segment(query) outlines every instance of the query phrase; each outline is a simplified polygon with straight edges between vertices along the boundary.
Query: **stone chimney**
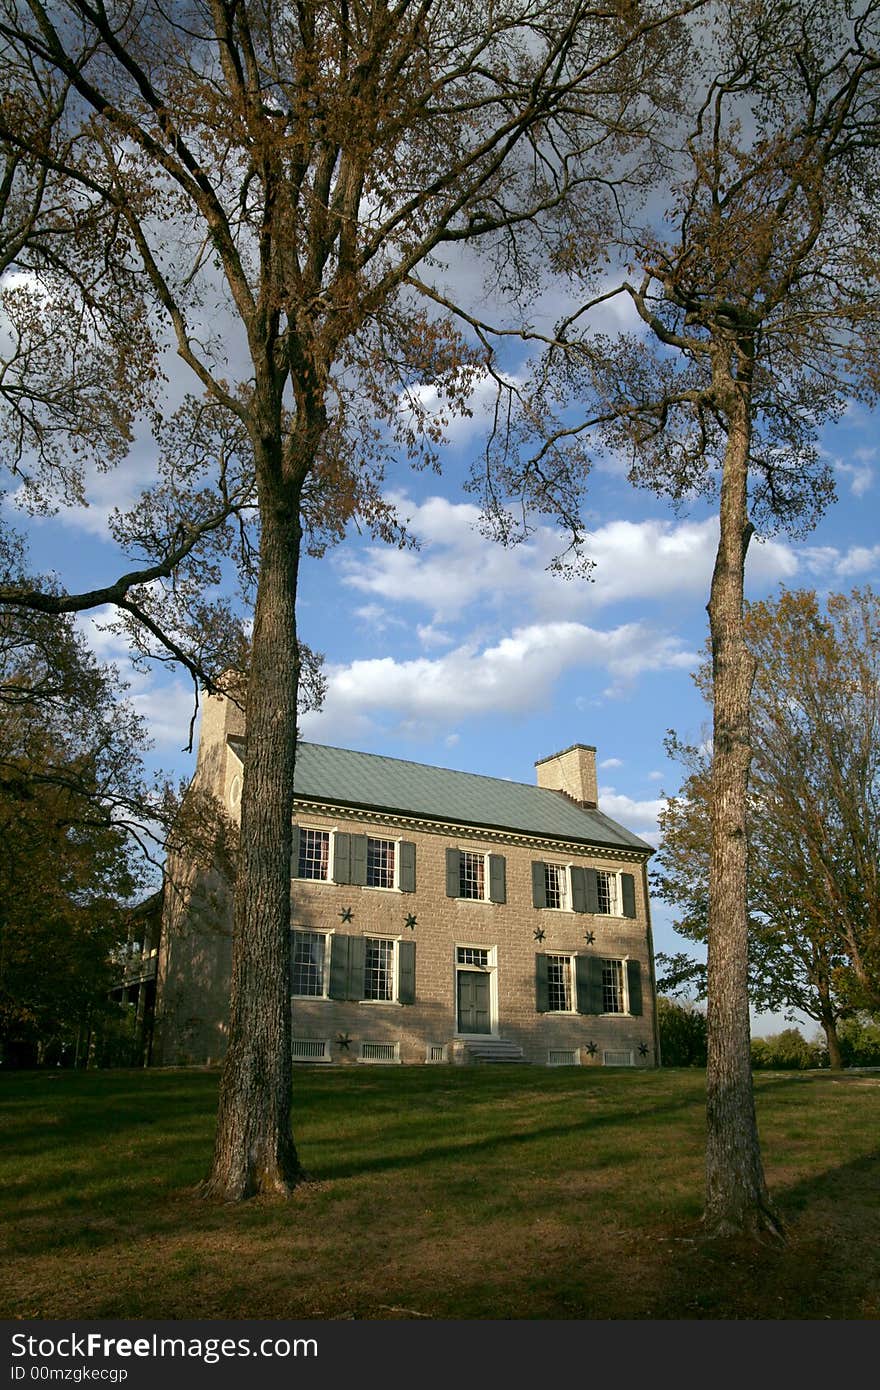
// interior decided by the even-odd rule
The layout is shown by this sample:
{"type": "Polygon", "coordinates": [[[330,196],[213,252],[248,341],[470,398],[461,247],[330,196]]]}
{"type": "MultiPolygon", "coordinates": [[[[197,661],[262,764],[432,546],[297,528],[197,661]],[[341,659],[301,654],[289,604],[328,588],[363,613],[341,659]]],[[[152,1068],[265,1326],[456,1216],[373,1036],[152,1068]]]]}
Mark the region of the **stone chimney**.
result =
{"type": "Polygon", "coordinates": [[[535,762],[538,787],[562,792],[584,807],[595,808],[598,804],[596,761],[596,748],[590,745],[576,744],[567,749],[535,762]]]}
{"type": "MultiPolygon", "coordinates": [[[[213,781],[220,767],[225,764],[226,743],[228,736],[237,735],[243,737],[245,733],[245,712],[236,701],[223,695],[204,695],[201,701],[201,720],[197,759],[197,772],[213,781]]],[[[237,695],[243,703],[244,692],[237,695]]]]}

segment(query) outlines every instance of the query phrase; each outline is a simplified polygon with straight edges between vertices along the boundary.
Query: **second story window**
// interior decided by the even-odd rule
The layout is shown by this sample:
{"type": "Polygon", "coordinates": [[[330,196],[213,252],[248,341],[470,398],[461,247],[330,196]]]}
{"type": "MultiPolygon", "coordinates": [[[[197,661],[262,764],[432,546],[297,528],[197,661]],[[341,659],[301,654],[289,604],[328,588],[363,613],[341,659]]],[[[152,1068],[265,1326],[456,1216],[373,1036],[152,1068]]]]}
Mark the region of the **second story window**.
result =
{"type": "Polygon", "coordinates": [[[568,874],[565,866],[549,863],[543,864],[546,907],[554,909],[565,909],[567,905],[567,886],[568,874]]]}
{"type": "Polygon", "coordinates": [[[598,914],[617,916],[622,914],[619,903],[619,877],[617,873],[599,870],[597,874],[598,914]]]}
{"type": "Polygon", "coordinates": [[[463,850],[460,854],[459,871],[459,896],[463,898],[484,900],[485,896],[485,856],[463,850]]]}
{"type": "Polygon", "coordinates": [[[298,835],[297,877],[304,879],[319,880],[325,881],[329,879],[330,847],[330,833],[326,831],[299,827],[298,835]]]}
{"type": "Polygon", "coordinates": [[[393,840],[368,837],[367,842],[366,873],[366,886],[393,889],[396,885],[395,876],[396,844],[393,840]]]}
{"type": "Polygon", "coordinates": [[[506,902],[506,875],[505,858],[501,855],[449,848],[446,852],[446,893],[448,897],[473,901],[482,901],[502,904],[506,902]]]}

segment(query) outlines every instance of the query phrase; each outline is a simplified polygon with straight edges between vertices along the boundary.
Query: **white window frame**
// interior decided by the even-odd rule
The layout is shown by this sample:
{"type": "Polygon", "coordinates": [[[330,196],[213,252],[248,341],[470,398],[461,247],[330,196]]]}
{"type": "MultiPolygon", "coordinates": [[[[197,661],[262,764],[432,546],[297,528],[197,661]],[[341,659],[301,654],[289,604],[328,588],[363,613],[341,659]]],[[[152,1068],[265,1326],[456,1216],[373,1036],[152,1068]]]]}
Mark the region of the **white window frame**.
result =
{"type": "Polygon", "coordinates": [[[551,951],[546,953],[548,977],[548,1007],[546,1011],[548,1014],[568,1016],[577,1013],[577,984],[575,970],[575,957],[572,953],[551,951]],[[564,1009],[553,1008],[549,1006],[550,994],[550,960],[566,960],[568,969],[568,991],[570,1002],[569,1008],[564,1009]]]}
{"type": "Polygon", "coordinates": [[[469,902],[491,902],[489,895],[490,888],[488,859],[490,853],[464,849],[460,849],[459,853],[461,857],[459,863],[459,890],[461,886],[461,873],[465,856],[482,861],[483,891],[481,896],[471,895],[465,896],[459,891],[458,900],[469,902]]]}
{"type": "MultiPolygon", "coordinates": [[[[324,937],[324,952],[322,966],[322,980],[323,992],[319,994],[298,994],[293,989],[293,979],[291,978],[291,998],[304,1001],[311,1000],[328,1000],[330,953],[332,949],[332,932],[319,930],[302,926],[291,927],[292,936],[299,934],[324,937]]],[[[291,962],[291,977],[293,973],[293,962],[291,962]]]]}
{"type": "Polygon", "coordinates": [[[600,909],[594,915],[613,918],[621,918],[623,914],[621,871],[600,869],[596,869],[597,876],[604,876],[609,882],[612,900],[611,905],[612,910],[605,912],[600,909]]]}
{"type": "Polygon", "coordinates": [[[320,827],[309,825],[299,825],[295,828],[298,830],[297,845],[299,846],[300,841],[299,837],[306,833],[328,836],[327,875],[323,878],[315,876],[301,876],[299,872],[300,865],[299,852],[297,854],[296,874],[291,875],[297,882],[308,883],[333,883],[332,873],[334,853],[334,841],[335,831],[326,827],[320,827]]]}
{"type": "Polygon", "coordinates": [[[389,835],[370,835],[366,836],[367,842],[367,873],[369,873],[369,848],[371,842],[389,844],[394,847],[394,853],[393,882],[389,885],[367,883],[363,886],[371,891],[388,892],[400,892],[399,882],[400,870],[400,846],[403,838],[389,835]]]}
{"type": "Polygon", "coordinates": [[[369,997],[364,994],[359,1002],[370,1006],[379,1005],[399,1004],[399,953],[398,949],[399,937],[391,937],[378,933],[364,936],[365,948],[365,957],[363,987],[366,990],[367,974],[366,955],[369,942],[376,941],[385,942],[391,946],[391,979],[392,991],[390,997],[375,998],[369,997]]]}
{"type": "Polygon", "coordinates": [[[546,894],[546,872],[548,868],[557,870],[561,881],[561,894],[562,900],[558,907],[548,904],[541,910],[561,912],[573,912],[573,899],[571,883],[571,864],[561,864],[556,861],[542,861],[545,873],[545,896],[546,894]]]}
{"type": "Polygon", "coordinates": [[[603,971],[603,1010],[602,1017],[615,1017],[630,1016],[628,980],[628,973],[627,968],[629,957],[612,956],[614,957],[602,957],[603,971]],[[605,996],[604,967],[610,963],[618,963],[621,968],[621,976],[620,993],[623,1007],[619,1010],[608,1010],[604,1009],[605,996]]]}

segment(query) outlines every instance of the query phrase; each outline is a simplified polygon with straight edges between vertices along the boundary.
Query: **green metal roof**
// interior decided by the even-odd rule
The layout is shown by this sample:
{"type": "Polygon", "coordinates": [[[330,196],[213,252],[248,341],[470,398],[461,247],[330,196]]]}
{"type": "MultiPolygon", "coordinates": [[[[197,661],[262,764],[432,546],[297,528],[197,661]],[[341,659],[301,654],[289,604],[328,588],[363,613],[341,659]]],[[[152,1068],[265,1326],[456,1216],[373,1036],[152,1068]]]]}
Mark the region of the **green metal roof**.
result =
{"type": "MultiPolygon", "coordinates": [[[[306,801],[323,801],[364,809],[387,811],[476,826],[514,831],[552,839],[576,840],[595,845],[653,853],[653,847],[597,809],[585,809],[558,791],[497,778],[436,767],[389,757],[300,741],[296,750],[295,799],[306,801]]],[[[240,755],[243,751],[243,740],[234,737],[228,740],[240,755]]]]}

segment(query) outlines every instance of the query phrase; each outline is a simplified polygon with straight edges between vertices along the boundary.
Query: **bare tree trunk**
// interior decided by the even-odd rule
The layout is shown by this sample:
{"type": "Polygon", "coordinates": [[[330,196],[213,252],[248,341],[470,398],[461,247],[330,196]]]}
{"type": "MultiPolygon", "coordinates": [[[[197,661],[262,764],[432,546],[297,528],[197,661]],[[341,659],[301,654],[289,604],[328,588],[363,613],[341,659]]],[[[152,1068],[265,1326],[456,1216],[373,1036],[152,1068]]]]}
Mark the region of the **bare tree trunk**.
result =
{"type": "Polygon", "coordinates": [[[289,975],[290,863],[298,681],[295,608],[301,535],[298,488],[278,482],[273,495],[261,498],[260,565],[247,699],[247,735],[241,811],[241,842],[235,892],[230,1041],[223,1068],[212,1171],[202,1189],[206,1195],[233,1202],[258,1193],[288,1194],[302,1177],[291,1128],[291,1028],[289,975]]]}
{"type": "Polygon", "coordinates": [[[751,408],[748,376],[731,382],[728,411],[729,431],[722,476],[719,539],[709,605],[713,668],[714,706],[710,879],[709,889],[707,1010],[708,1032],[706,1197],[704,1220],[709,1236],[766,1232],[782,1235],[781,1223],[772,1209],[764,1178],[752,1088],[748,989],[747,840],[747,799],[750,759],[749,706],[755,666],[745,641],[743,599],[745,557],[752,529],[746,514],[751,408]]]}
{"type": "Polygon", "coordinates": [[[836,1021],[832,1018],[822,1020],[822,1027],[825,1034],[829,1060],[829,1068],[836,1070],[843,1069],[843,1059],[836,1027],[836,1021]]]}

